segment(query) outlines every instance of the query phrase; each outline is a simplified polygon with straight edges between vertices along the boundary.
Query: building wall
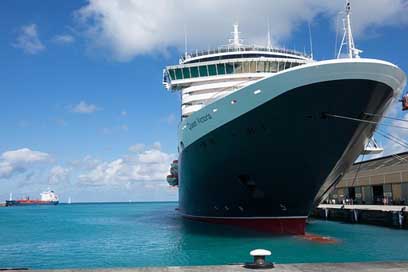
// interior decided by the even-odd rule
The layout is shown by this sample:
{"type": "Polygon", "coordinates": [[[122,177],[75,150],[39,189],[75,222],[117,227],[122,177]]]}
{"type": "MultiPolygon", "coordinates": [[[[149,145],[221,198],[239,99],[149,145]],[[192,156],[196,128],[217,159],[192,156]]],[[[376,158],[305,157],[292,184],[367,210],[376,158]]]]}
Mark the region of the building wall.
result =
{"type": "Polygon", "coordinates": [[[364,162],[361,165],[355,164],[333,190],[329,196],[328,201],[339,203],[346,201],[350,201],[352,198],[353,203],[370,204],[380,204],[377,202],[388,204],[401,204],[408,205],[408,152],[402,153],[397,156],[393,155],[382,158],[364,162]],[[374,197],[374,193],[382,192],[380,197],[374,197]],[[404,156],[404,162],[397,158],[398,157],[404,156]],[[348,193],[354,191],[354,196],[348,193]]]}

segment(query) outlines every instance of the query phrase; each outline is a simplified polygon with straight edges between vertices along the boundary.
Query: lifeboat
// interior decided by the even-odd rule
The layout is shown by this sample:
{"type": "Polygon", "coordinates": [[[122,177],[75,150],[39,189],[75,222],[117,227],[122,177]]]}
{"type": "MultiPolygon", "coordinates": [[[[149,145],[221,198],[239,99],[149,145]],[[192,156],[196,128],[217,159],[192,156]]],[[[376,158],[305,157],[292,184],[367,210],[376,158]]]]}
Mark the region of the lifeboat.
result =
{"type": "Polygon", "coordinates": [[[408,110],[408,94],[405,94],[400,101],[401,103],[402,101],[402,111],[404,111],[408,110]]]}
{"type": "Polygon", "coordinates": [[[178,186],[178,160],[174,160],[171,164],[170,171],[170,175],[167,176],[167,182],[168,182],[170,186],[178,186]]]}
{"type": "Polygon", "coordinates": [[[177,186],[178,184],[178,177],[173,175],[168,175],[167,178],[167,182],[168,182],[170,186],[177,186]]]}

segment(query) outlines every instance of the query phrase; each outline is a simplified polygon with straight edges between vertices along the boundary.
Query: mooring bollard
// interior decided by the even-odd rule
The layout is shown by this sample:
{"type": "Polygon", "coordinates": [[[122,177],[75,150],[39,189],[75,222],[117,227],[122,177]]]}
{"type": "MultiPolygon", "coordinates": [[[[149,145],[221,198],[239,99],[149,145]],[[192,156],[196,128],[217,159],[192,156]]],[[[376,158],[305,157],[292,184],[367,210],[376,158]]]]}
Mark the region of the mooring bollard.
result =
{"type": "Polygon", "coordinates": [[[274,264],[270,262],[266,262],[266,256],[270,256],[271,254],[271,252],[267,250],[263,249],[255,249],[250,252],[250,255],[254,257],[254,262],[252,263],[247,263],[243,266],[246,268],[255,269],[259,269],[264,268],[262,269],[269,268],[273,268],[274,266],[274,264]]]}

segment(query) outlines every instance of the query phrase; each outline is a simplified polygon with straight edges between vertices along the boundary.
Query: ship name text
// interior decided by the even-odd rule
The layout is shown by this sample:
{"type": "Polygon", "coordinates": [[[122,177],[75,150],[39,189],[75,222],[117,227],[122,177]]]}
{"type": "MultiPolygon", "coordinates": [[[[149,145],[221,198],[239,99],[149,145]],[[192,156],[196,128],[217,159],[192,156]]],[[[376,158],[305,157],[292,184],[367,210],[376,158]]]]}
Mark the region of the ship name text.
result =
{"type": "Polygon", "coordinates": [[[211,113],[210,115],[209,113],[205,115],[200,117],[197,117],[195,121],[191,122],[192,123],[188,122],[187,125],[188,129],[190,130],[194,129],[197,125],[204,123],[209,120],[212,119],[211,113]]]}

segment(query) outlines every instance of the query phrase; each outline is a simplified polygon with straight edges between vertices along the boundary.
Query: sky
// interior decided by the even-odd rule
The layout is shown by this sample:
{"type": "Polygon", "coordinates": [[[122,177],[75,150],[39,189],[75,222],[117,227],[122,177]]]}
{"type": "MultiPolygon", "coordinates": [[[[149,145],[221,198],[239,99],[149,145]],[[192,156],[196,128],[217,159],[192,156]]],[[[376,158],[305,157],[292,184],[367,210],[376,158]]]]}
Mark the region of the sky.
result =
{"type": "MultiPolygon", "coordinates": [[[[244,44],[266,45],[267,27],[269,22],[273,46],[311,53],[308,25],[310,25],[314,58],[320,60],[333,58],[342,32],[338,13],[344,8],[344,1],[304,0],[275,1],[259,0],[246,1],[240,0],[159,0],[153,1],[131,0],[30,0],[1,0],[0,5],[0,160],[0,201],[8,198],[11,191],[15,197],[31,196],[35,197],[48,188],[54,189],[64,203],[69,197],[74,201],[156,201],[177,200],[177,190],[168,186],[165,180],[171,161],[177,158],[177,129],[180,118],[180,97],[165,90],[162,84],[162,71],[165,66],[178,63],[179,56],[185,51],[185,35],[188,50],[214,48],[227,44],[234,23],[239,23],[244,44]]],[[[404,0],[353,0],[352,26],[357,47],[363,50],[362,57],[383,59],[392,62],[408,72],[408,2],[404,0]]],[[[404,151],[403,147],[378,135],[377,140],[386,150],[381,156],[404,151]]],[[[399,103],[395,101],[386,115],[408,119],[400,109],[399,103]]],[[[384,127],[389,133],[404,139],[408,137],[408,130],[384,127]]],[[[405,125],[397,122],[385,120],[384,123],[405,125]]]]}

